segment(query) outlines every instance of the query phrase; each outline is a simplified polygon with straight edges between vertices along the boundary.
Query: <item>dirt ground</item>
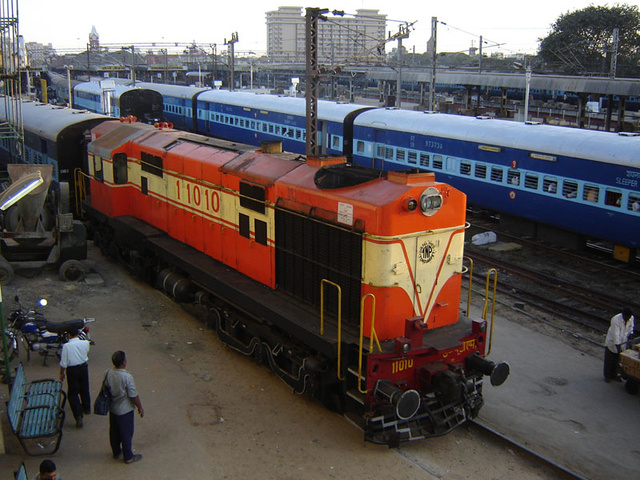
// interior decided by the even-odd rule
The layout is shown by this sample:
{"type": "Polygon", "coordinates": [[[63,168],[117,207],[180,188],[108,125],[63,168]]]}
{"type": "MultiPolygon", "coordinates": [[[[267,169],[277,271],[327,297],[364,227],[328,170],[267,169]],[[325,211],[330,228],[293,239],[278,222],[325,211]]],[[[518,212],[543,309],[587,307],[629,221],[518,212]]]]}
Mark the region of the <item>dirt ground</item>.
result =
{"type": "MultiPolygon", "coordinates": [[[[47,297],[46,317],[55,321],[81,317],[94,317],[98,320],[91,325],[91,335],[96,343],[91,349],[89,362],[92,394],[97,392],[113,351],[122,349],[127,353],[129,370],[134,376],[145,411],[145,418],[136,417],[134,451],[143,455],[141,462],[130,465],[112,459],[108,442],[108,418],[91,415],[85,418],[84,428],[76,429],[68,407],[61,448],[53,458],[64,480],[81,479],[85,480],[138,478],[295,479],[368,478],[401,479],[544,479],[553,477],[532,468],[508,449],[485,444],[472,429],[462,428],[447,436],[408,444],[394,450],[364,442],[361,433],[340,416],[306,398],[291,393],[290,389],[264,367],[255,364],[221,344],[214,333],[160,292],[130,278],[122,268],[102,258],[96,249],[90,248],[90,261],[95,273],[84,283],[64,283],[52,270],[28,277],[17,275],[12,283],[2,287],[5,315],[14,307],[13,296],[18,294],[23,304],[33,306],[39,297],[47,297]]],[[[36,476],[41,457],[28,457],[6,426],[6,414],[2,412],[5,454],[0,456],[0,470],[4,479],[24,461],[30,478],[36,476]]],[[[51,359],[45,367],[38,356],[28,362],[22,351],[27,378],[32,380],[59,376],[57,362],[51,359]]],[[[8,393],[6,386],[0,386],[2,409],[8,393]]]]}

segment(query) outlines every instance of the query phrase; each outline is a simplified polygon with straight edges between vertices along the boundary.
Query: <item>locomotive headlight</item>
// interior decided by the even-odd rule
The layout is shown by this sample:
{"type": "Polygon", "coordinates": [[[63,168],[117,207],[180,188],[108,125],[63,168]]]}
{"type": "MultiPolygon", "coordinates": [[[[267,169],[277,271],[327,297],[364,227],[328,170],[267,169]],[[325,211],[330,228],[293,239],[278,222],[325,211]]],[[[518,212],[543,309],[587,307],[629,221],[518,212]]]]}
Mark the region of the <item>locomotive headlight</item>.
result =
{"type": "Polygon", "coordinates": [[[441,207],[443,203],[443,199],[441,194],[437,189],[433,187],[428,187],[422,194],[420,198],[420,208],[422,213],[426,216],[430,216],[436,213],[441,207]]]}

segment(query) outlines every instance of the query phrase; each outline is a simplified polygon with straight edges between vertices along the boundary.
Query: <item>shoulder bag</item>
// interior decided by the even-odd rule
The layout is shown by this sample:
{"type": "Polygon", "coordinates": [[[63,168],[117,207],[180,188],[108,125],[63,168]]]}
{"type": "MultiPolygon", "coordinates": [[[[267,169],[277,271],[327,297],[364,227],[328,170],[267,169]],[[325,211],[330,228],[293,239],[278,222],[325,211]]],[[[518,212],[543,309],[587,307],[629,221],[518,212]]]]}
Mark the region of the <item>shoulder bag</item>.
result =
{"type": "Polygon", "coordinates": [[[108,372],[107,372],[102,383],[101,389],[95,400],[94,405],[94,414],[99,415],[106,415],[109,413],[112,400],[109,384],[108,386],[107,382],[107,378],[108,372]]]}

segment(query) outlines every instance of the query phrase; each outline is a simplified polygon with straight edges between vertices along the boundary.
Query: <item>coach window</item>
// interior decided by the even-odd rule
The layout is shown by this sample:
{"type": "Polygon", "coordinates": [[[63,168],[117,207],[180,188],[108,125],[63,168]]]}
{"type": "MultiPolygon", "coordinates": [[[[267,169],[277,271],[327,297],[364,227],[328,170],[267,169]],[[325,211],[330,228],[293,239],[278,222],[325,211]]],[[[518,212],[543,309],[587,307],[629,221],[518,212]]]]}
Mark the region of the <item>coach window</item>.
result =
{"type": "Polygon", "coordinates": [[[578,186],[576,182],[570,181],[564,181],[563,184],[562,191],[562,195],[567,198],[576,198],[577,196],[578,186]]]}
{"type": "Polygon", "coordinates": [[[413,164],[417,164],[417,152],[413,151],[409,150],[411,151],[408,151],[408,163],[413,164]]]}
{"type": "Polygon", "coordinates": [[[365,145],[363,141],[358,140],[356,143],[356,152],[360,154],[365,152],[365,145]]]}
{"type": "Polygon", "coordinates": [[[443,157],[440,155],[434,155],[433,158],[433,168],[440,169],[442,169],[443,165],[443,157]]]}
{"type": "Polygon", "coordinates": [[[629,197],[628,205],[627,206],[628,210],[632,210],[631,211],[640,213],[640,196],[632,194],[630,194],[629,197]]]}
{"type": "Polygon", "coordinates": [[[503,181],[504,172],[502,168],[496,167],[492,167],[491,170],[491,179],[492,181],[502,183],[503,181]]]}
{"type": "Polygon", "coordinates": [[[543,190],[548,193],[555,194],[557,191],[557,187],[558,183],[556,179],[545,177],[543,180],[543,190]]]}
{"type": "Polygon", "coordinates": [[[597,186],[591,185],[585,185],[584,188],[583,196],[583,200],[590,202],[597,203],[599,199],[599,189],[597,186]]]}
{"type": "Polygon", "coordinates": [[[385,147],[385,159],[390,160],[392,160],[394,157],[394,151],[393,147],[385,147]]]}
{"type": "Polygon", "coordinates": [[[513,170],[509,170],[508,173],[507,180],[510,185],[512,185],[516,186],[520,185],[520,172],[518,172],[513,170]]]}
{"type": "Polygon", "coordinates": [[[402,162],[405,163],[406,159],[406,151],[403,149],[398,148],[396,152],[396,158],[397,160],[402,162]]]}
{"type": "Polygon", "coordinates": [[[622,192],[614,190],[606,189],[605,194],[605,205],[619,207],[621,206],[622,192]]]}
{"type": "Polygon", "coordinates": [[[486,178],[486,173],[487,169],[486,165],[482,164],[476,164],[475,167],[475,177],[480,178],[486,178]]]}
{"type": "Polygon", "coordinates": [[[460,165],[460,173],[463,175],[470,175],[471,173],[471,164],[468,162],[464,162],[463,160],[460,165]]]}
{"type": "Polygon", "coordinates": [[[115,184],[126,184],[128,180],[127,159],[127,153],[115,153],[113,156],[113,175],[115,184]]]}
{"type": "Polygon", "coordinates": [[[538,176],[533,174],[527,173],[525,176],[525,188],[532,189],[537,189],[539,180],[538,176]]]}
{"type": "Polygon", "coordinates": [[[430,165],[429,154],[425,153],[420,153],[420,166],[423,167],[429,167],[430,165]]]}

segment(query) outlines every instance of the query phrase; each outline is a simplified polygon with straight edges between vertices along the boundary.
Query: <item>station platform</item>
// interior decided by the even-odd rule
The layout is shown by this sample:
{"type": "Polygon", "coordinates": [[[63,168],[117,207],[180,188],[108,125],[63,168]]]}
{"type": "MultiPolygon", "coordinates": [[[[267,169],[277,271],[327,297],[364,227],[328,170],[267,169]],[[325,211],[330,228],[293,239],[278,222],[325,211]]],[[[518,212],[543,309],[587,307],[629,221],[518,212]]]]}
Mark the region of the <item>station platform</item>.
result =
{"type": "MultiPolygon", "coordinates": [[[[518,323],[497,318],[493,338],[493,346],[490,358],[494,361],[507,361],[511,367],[511,375],[504,385],[495,389],[489,385],[484,386],[485,403],[478,420],[551,460],[589,479],[626,480],[640,477],[640,396],[632,396],[625,391],[623,382],[606,383],[603,378],[603,349],[600,356],[580,352],[558,338],[536,332],[518,323]]],[[[558,332],[558,337],[567,333],[558,332]]]]}

